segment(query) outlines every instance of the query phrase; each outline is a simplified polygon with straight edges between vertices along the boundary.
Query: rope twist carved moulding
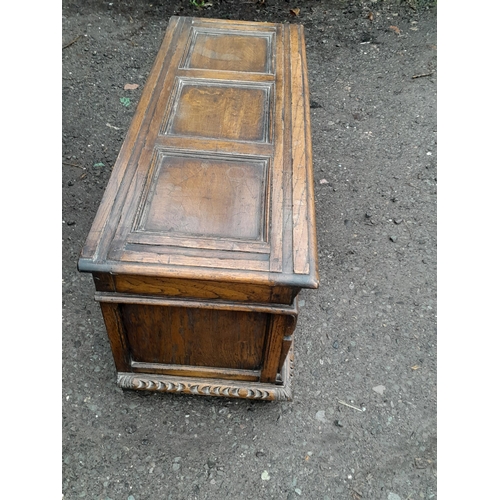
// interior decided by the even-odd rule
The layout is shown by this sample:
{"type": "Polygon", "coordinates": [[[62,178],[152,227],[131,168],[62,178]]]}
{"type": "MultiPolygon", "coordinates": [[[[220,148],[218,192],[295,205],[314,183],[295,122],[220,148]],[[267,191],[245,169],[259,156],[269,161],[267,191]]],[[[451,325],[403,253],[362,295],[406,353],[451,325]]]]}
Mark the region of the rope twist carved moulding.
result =
{"type": "Polygon", "coordinates": [[[267,400],[291,400],[290,382],[282,386],[273,386],[265,389],[261,387],[253,386],[238,386],[234,384],[207,383],[172,380],[165,377],[153,376],[148,376],[144,374],[136,374],[118,373],[117,382],[120,387],[127,389],[190,394],[197,395],[228,397],[267,400]]]}

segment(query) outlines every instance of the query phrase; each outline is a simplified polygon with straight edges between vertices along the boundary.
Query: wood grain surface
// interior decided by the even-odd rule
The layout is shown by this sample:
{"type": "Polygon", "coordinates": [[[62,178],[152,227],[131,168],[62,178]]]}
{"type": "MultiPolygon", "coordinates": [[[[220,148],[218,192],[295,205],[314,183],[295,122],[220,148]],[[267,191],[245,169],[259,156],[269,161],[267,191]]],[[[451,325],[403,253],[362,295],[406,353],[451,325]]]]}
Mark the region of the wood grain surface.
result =
{"type": "Polygon", "coordinates": [[[254,282],[316,288],[318,284],[316,237],[307,76],[302,26],[173,17],[171,21],[113,172],[79,262],[81,271],[183,278],[191,279],[197,268],[214,269],[210,279],[247,282],[252,271],[254,282]],[[199,250],[183,252],[185,248],[199,250]]]}
{"type": "Polygon", "coordinates": [[[317,288],[318,279],[312,157],[306,60],[302,26],[173,17],[171,21],[78,263],[80,271],[92,272],[121,387],[146,390],[267,399],[289,399],[293,335],[297,318],[297,296],[302,288],[317,288]]]}

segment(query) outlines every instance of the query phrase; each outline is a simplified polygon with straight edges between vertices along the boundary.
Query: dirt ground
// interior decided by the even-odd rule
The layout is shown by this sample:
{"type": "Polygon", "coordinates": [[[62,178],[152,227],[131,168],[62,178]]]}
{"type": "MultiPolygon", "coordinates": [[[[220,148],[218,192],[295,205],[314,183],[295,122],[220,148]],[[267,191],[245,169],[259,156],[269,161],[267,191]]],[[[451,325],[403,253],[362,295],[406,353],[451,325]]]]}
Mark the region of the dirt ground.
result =
{"type": "Polygon", "coordinates": [[[63,136],[62,141],[63,260],[62,401],[62,491],[64,500],[290,499],[403,500],[436,499],[436,190],[436,101],[437,57],[436,10],[419,2],[296,0],[212,0],[200,8],[188,0],[62,1],[63,136]],[[294,401],[280,403],[128,392],[116,387],[114,364],[90,275],[78,273],[76,263],[171,15],[298,23],[305,26],[310,88],[320,280],[320,289],[301,292],[299,319],[295,335],[294,401]],[[126,83],[139,84],[137,90],[124,90],[126,83]]]}

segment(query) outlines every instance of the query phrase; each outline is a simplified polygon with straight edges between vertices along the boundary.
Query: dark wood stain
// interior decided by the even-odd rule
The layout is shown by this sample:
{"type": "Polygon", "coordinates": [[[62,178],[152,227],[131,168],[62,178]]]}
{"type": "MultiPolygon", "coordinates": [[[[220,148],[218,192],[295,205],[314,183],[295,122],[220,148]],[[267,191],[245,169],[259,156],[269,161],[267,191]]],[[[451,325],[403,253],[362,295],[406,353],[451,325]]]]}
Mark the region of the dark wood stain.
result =
{"type": "Polygon", "coordinates": [[[297,318],[296,297],[302,288],[318,288],[318,276],[307,70],[302,26],[172,17],[166,33],[79,260],[79,270],[92,273],[121,386],[126,388],[261,399],[290,399],[293,335],[297,318]]]}

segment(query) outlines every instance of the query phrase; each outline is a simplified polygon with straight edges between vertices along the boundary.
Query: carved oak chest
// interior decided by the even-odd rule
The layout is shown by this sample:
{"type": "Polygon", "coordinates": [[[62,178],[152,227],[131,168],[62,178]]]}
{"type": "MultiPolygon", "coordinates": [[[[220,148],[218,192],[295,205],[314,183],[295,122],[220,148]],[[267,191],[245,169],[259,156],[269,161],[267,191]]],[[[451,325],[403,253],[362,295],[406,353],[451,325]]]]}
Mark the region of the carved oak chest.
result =
{"type": "Polygon", "coordinates": [[[302,26],[172,17],[78,263],[79,271],[92,273],[118,374],[118,383],[122,388],[232,397],[267,399],[291,399],[290,381],[293,358],[293,334],[297,317],[297,295],[302,288],[318,288],[318,278],[308,86],[304,39],[302,26]]]}

